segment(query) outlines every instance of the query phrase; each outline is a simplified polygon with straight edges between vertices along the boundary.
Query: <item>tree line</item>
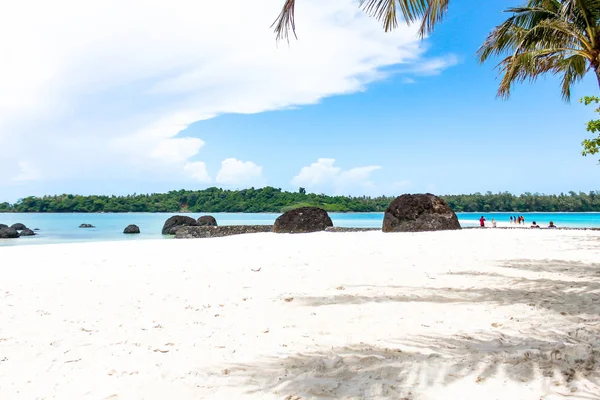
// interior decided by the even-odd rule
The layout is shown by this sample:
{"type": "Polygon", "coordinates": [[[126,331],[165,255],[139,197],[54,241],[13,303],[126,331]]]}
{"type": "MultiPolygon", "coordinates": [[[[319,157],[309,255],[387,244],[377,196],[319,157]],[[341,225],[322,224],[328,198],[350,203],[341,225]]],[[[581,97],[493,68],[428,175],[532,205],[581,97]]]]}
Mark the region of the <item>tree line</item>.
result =
{"type": "MultiPolygon", "coordinates": [[[[244,212],[248,213],[269,212],[279,213],[302,206],[318,206],[330,212],[384,212],[394,197],[384,196],[375,197],[361,196],[330,196],[323,194],[307,193],[303,187],[296,192],[283,191],[279,188],[266,187],[261,189],[227,190],[216,188],[195,191],[185,190],[171,191],[167,193],[137,194],[122,196],[91,195],[87,196],[68,194],[38,197],[31,196],[18,200],[15,204],[0,203],[0,212],[52,212],[56,213],[125,212],[244,212]]],[[[535,193],[527,193],[516,195],[507,192],[440,196],[452,207],[455,212],[581,212],[600,211],[600,191],[591,191],[587,193],[570,191],[566,194],[550,195],[535,193]]]]}

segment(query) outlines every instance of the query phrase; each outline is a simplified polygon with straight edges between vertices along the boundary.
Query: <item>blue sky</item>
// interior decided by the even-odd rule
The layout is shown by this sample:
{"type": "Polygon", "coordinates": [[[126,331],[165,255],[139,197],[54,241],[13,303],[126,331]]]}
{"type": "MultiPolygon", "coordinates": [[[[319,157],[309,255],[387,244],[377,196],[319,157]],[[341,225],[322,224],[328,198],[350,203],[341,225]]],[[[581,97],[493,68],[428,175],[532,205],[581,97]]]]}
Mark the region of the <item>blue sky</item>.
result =
{"type": "MultiPolygon", "coordinates": [[[[318,193],[371,195],[429,191],[440,194],[498,191],[554,193],[599,190],[600,167],[596,157],[581,157],[581,141],[588,136],[584,123],[593,117],[592,106],[586,108],[577,101],[582,95],[596,95],[599,87],[592,76],[576,86],[570,104],[561,101],[557,79],[550,77],[515,87],[510,100],[496,99],[497,75],[493,61],[480,66],[474,54],[488,32],[505,17],[501,11],[520,2],[514,1],[467,2],[453,1],[446,19],[424,43],[415,39],[414,31],[404,27],[390,36],[381,33],[375,23],[354,10],[352,0],[332,0],[330,8],[322,11],[315,0],[298,0],[299,41],[275,46],[271,32],[261,26],[251,39],[240,39],[241,31],[270,20],[244,18],[245,27],[231,26],[225,43],[216,43],[213,35],[182,43],[182,37],[171,38],[151,56],[132,57],[131,66],[118,55],[150,44],[132,41],[128,49],[118,41],[119,34],[89,37],[49,56],[69,84],[27,88],[37,103],[40,96],[48,103],[23,109],[21,121],[1,119],[11,111],[11,102],[0,100],[0,144],[4,151],[4,176],[0,171],[0,201],[13,201],[25,195],[72,193],[120,194],[214,187],[237,188],[268,185],[296,191],[299,185],[318,193]],[[78,55],[86,40],[103,43],[84,57],[78,55]],[[169,55],[178,62],[155,69],[169,55]],[[74,62],[62,74],[63,58],[74,62]],[[181,47],[180,53],[170,54],[175,42],[181,47]],[[205,75],[208,69],[229,75],[205,75]],[[99,67],[112,73],[98,73],[99,67]]],[[[260,13],[271,17],[281,1],[267,0],[260,13]]],[[[45,31],[33,32],[30,40],[37,41],[45,31]]],[[[154,23],[163,18],[160,10],[155,10],[154,23]]],[[[76,9],[67,24],[79,17],[76,9]]],[[[105,19],[114,18],[108,8],[105,19]]]]}

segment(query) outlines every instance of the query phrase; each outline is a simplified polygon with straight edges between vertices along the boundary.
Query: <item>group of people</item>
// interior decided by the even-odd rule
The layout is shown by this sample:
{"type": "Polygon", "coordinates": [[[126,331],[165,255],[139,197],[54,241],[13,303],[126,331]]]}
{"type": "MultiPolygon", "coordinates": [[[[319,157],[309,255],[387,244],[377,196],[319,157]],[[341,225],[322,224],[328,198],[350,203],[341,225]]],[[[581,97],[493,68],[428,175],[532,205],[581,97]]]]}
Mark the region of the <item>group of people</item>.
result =
{"type": "MultiPolygon", "coordinates": [[[[541,228],[534,220],[530,228],[541,228]]],[[[550,221],[548,227],[549,228],[557,228],[556,225],[554,225],[553,221],[550,221]]]]}
{"type": "MultiPolygon", "coordinates": [[[[510,222],[512,223],[525,224],[525,218],[522,216],[510,216],[510,222]]],[[[486,218],[483,216],[479,219],[480,225],[480,227],[485,227],[486,218]]],[[[495,219],[493,217],[491,221],[493,229],[494,228],[496,228],[497,224],[495,219]]],[[[540,226],[535,222],[537,221],[533,221],[531,228],[540,228],[540,226]]],[[[548,227],[549,228],[556,228],[556,225],[554,225],[553,221],[550,221],[548,227]]]]}
{"type": "Polygon", "coordinates": [[[510,216],[510,223],[521,224],[525,224],[525,218],[522,216],[510,216]]]}

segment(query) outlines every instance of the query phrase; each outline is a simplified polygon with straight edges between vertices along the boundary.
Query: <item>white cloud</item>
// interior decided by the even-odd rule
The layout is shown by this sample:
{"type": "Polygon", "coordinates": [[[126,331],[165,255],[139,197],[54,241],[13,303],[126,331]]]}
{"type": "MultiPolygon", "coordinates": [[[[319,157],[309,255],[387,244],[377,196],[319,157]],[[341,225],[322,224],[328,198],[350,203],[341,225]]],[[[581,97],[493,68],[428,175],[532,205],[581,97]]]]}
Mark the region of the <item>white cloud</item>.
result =
{"type": "Polygon", "coordinates": [[[302,168],[297,176],[292,179],[292,184],[300,186],[305,186],[311,190],[320,189],[322,190],[333,189],[335,194],[348,194],[354,189],[363,190],[375,187],[370,180],[371,173],[382,168],[379,166],[371,166],[357,167],[345,170],[335,166],[335,159],[327,158],[320,158],[316,162],[302,168]]]}
{"type": "Polygon", "coordinates": [[[327,158],[320,158],[316,162],[302,168],[301,169],[298,175],[293,178],[292,183],[296,185],[304,185],[309,187],[316,186],[333,182],[340,174],[341,169],[337,167],[334,167],[335,159],[327,158]]]}
{"type": "Polygon", "coordinates": [[[249,184],[262,182],[261,176],[262,174],[262,167],[250,161],[241,161],[234,158],[229,158],[222,161],[221,168],[217,175],[216,180],[217,183],[227,185],[232,185],[249,184]]]}
{"type": "Polygon", "coordinates": [[[18,164],[18,174],[11,179],[17,182],[24,181],[28,181],[37,180],[41,178],[41,173],[34,167],[28,162],[24,161],[20,161],[18,164]]]}
{"type": "MultiPolygon", "coordinates": [[[[44,174],[44,179],[62,180],[77,179],[93,180],[112,176],[170,180],[176,178],[197,179],[198,166],[185,168],[192,158],[197,158],[204,142],[197,138],[184,138],[181,134],[190,124],[224,113],[253,113],[317,102],[324,97],[363,90],[368,83],[386,76],[379,68],[398,63],[418,70],[425,50],[415,33],[417,28],[402,25],[394,33],[384,33],[377,22],[358,10],[355,0],[303,0],[297,4],[298,41],[276,44],[270,27],[284,0],[228,1],[194,0],[148,1],[89,0],[57,0],[50,2],[6,2],[2,13],[12,16],[0,24],[0,53],[7,62],[0,63],[0,147],[4,153],[0,160],[0,189],[14,178],[20,154],[27,154],[44,174]]],[[[442,66],[429,63],[420,68],[429,71],[439,70],[442,66]]]]}
{"type": "Polygon", "coordinates": [[[189,162],[185,164],[184,169],[186,173],[195,180],[202,183],[208,183],[212,181],[208,173],[205,162],[189,162]]]}

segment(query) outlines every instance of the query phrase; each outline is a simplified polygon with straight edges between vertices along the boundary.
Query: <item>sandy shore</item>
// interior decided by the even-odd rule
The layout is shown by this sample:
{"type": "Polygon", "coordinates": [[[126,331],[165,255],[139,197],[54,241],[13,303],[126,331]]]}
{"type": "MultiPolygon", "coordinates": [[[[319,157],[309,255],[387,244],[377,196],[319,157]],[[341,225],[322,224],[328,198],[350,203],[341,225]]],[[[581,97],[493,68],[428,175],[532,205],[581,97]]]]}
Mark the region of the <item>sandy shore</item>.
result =
{"type": "Polygon", "coordinates": [[[600,399],[600,231],[509,230],[488,229],[414,234],[385,234],[377,232],[280,235],[265,233],[212,239],[121,242],[10,247],[0,249],[0,399],[182,399],[532,399],[600,399]]]}

